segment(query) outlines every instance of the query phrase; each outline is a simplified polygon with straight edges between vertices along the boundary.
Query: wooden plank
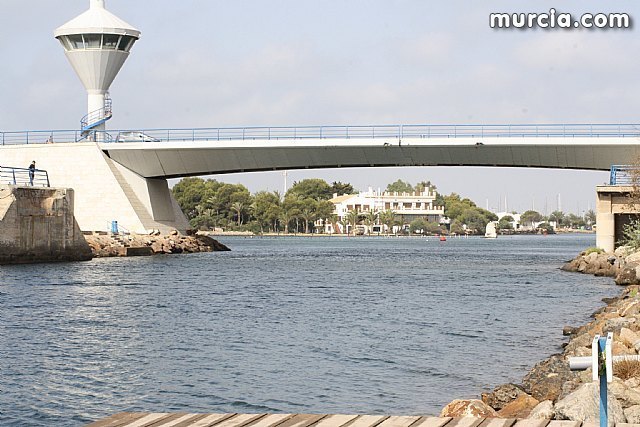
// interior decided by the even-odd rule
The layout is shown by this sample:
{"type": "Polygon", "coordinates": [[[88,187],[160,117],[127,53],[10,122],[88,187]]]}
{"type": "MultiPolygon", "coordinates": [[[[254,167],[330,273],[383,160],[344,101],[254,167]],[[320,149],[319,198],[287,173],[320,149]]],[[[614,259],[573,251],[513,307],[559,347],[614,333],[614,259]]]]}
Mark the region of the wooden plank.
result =
{"type": "Polygon", "coordinates": [[[124,426],[129,427],[144,427],[152,424],[171,415],[170,413],[152,413],[147,415],[130,423],[124,424],[124,426]]]}
{"type": "Polygon", "coordinates": [[[475,417],[465,417],[461,418],[456,418],[452,419],[449,423],[447,423],[446,427],[475,427],[479,426],[483,421],[484,423],[485,418],[475,417]]]}
{"type": "Polygon", "coordinates": [[[378,427],[408,427],[410,426],[421,418],[420,416],[391,416],[378,425],[378,427]]]}
{"type": "Polygon", "coordinates": [[[514,427],[545,427],[549,424],[550,420],[544,419],[522,419],[524,420],[519,420],[515,425],[514,427]]]}
{"type": "Polygon", "coordinates": [[[224,420],[220,422],[215,424],[218,427],[241,427],[246,425],[263,417],[267,414],[239,414],[233,417],[224,420]]]}
{"type": "Polygon", "coordinates": [[[324,418],[312,427],[341,427],[351,421],[358,417],[355,415],[335,414],[337,415],[330,415],[324,418]]]}
{"type": "Polygon", "coordinates": [[[194,422],[204,417],[204,414],[199,414],[193,413],[189,414],[179,413],[181,414],[176,414],[172,417],[161,421],[153,425],[153,427],[176,427],[181,425],[183,426],[189,422],[194,422]]]}
{"type": "Polygon", "coordinates": [[[111,416],[107,418],[97,421],[87,425],[86,427],[115,427],[123,425],[123,423],[132,421],[133,420],[141,418],[148,414],[142,413],[131,413],[123,412],[111,416]]]}
{"type": "Polygon", "coordinates": [[[192,427],[208,427],[213,425],[217,422],[220,422],[221,420],[225,420],[232,417],[237,414],[212,414],[208,415],[192,424],[187,424],[187,426],[192,427]]]}
{"type": "Polygon", "coordinates": [[[547,427],[579,427],[581,426],[581,422],[577,421],[567,421],[563,420],[561,421],[551,420],[547,427]]]}
{"type": "Polygon", "coordinates": [[[277,427],[306,427],[321,420],[323,418],[327,415],[311,414],[297,414],[292,417],[281,424],[277,427]]]}
{"type": "Polygon", "coordinates": [[[245,427],[274,427],[288,419],[294,416],[294,414],[269,414],[264,417],[251,423],[246,425],[245,427]]]}
{"type": "Polygon", "coordinates": [[[211,425],[211,423],[220,422],[220,421],[231,417],[236,414],[230,413],[226,413],[224,414],[199,414],[195,417],[181,422],[174,427],[191,427],[197,423],[207,418],[209,420],[207,425],[211,425]]]}
{"type": "Polygon", "coordinates": [[[453,419],[450,417],[422,417],[419,421],[412,425],[412,427],[443,427],[453,419]]]}
{"type": "Polygon", "coordinates": [[[512,418],[510,419],[491,418],[487,418],[480,426],[481,427],[509,427],[513,426],[516,422],[517,420],[512,418]]]}
{"type": "Polygon", "coordinates": [[[347,427],[375,427],[383,421],[389,417],[385,415],[361,415],[349,423],[347,427]]]}

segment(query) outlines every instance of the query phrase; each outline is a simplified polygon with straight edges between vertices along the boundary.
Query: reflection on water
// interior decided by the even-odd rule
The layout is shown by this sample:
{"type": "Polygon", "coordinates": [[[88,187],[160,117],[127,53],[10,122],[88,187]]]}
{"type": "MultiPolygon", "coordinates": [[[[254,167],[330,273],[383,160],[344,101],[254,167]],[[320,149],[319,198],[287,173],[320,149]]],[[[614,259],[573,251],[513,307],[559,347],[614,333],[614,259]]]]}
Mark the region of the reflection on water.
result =
{"type": "Polygon", "coordinates": [[[557,267],[593,242],[594,236],[523,236],[496,239],[451,239],[444,244],[434,239],[300,238],[222,238],[233,252],[127,259],[100,259],[85,263],[14,266],[0,268],[0,425],[78,425],[119,411],[272,412],[435,414],[452,398],[477,397],[481,391],[507,381],[519,381],[533,364],[560,349],[562,325],[583,323],[600,304],[600,298],[618,294],[610,279],[564,273],[557,267]]]}

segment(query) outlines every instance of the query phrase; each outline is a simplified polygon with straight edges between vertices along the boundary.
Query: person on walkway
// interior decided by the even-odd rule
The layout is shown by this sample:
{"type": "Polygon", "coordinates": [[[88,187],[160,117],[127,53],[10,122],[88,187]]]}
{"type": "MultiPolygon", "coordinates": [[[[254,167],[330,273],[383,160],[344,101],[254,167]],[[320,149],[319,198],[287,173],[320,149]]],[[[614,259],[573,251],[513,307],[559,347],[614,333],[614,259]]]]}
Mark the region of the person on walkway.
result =
{"type": "Polygon", "coordinates": [[[34,179],[36,168],[36,162],[34,161],[32,161],[28,168],[29,174],[29,178],[30,186],[33,186],[34,184],[34,179]]]}

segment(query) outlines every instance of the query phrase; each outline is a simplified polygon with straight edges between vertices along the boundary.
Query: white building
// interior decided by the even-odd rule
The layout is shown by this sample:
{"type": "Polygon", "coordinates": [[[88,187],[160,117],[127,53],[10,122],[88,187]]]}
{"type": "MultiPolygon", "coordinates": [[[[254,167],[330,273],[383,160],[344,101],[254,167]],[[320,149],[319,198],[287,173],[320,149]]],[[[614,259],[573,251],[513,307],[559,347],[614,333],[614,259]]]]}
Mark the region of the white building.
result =
{"type": "MultiPolygon", "coordinates": [[[[403,224],[408,224],[419,217],[439,224],[444,216],[444,206],[435,206],[436,193],[430,189],[419,193],[391,193],[375,191],[370,188],[367,192],[351,195],[336,195],[330,200],[335,206],[334,214],[338,216],[339,222],[334,224],[327,222],[325,228],[325,233],[343,233],[351,231],[347,223],[346,218],[349,212],[355,211],[363,215],[373,212],[378,213],[389,210],[393,211],[403,224]]],[[[371,232],[378,232],[383,231],[383,226],[373,226],[371,232]]],[[[366,226],[362,226],[361,230],[367,233],[366,226]]]]}

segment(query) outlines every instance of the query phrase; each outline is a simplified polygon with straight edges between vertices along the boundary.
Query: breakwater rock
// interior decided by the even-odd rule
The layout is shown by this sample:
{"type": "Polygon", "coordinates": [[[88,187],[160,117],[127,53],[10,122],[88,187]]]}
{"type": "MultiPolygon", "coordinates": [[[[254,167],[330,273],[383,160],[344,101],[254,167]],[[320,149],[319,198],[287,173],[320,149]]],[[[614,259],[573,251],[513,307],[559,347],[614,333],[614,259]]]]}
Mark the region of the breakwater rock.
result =
{"type": "Polygon", "coordinates": [[[614,277],[616,284],[624,286],[631,285],[640,285],[640,252],[634,252],[625,247],[621,247],[616,250],[614,254],[588,250],[582,253],[572,260],[566,263],[562,268],[564,271],[576,272],[593,275],[614,277]]]}
{"type": "MultiPolygon", "coordinates": [[[[453,408],[458,413],[491,413],[490,409],[496,411],[496,418],[527,418],[568,420],[588,422],[598,422],[599,408],[594,404],[597,385],[593,382],[590,368],[585,371],[570,371],[568,358],[590,356],[592,341],[595,335],[604,335],[608,332],[614,332],[613,355],[637,355],[640,348],[640,294],[638,285],[632,285],[625,288],[619,297],[603,299],[607,305],[592,315],[593,321],[579,327],[565,327],[565,334],[570,336],[569,342],[564,346],[562,353],[553,355],[534,366],[524,378],[522,384],[506,384],[496,387],[493,391],[482,394],[481,400],[455,401],[455,405],[447,405],[440,416],[453,416],[453,408]]],[[[609,387],[609,416],[617,423],[640,423],[640,361],[627,361],[614,364],[614,381],[609,387]]]]}
{"type": "Polygon", "coordinates": [[[220,251],[231,251],[228,247],[207,235],[194,235],[184,236],[175,231],[167,235],[143,235],[129,234],[125,235],[97,234],[86,235],[85,239],[91,248],[94,257],[142,256],[161,254],[175,254],[220,251]]]}

